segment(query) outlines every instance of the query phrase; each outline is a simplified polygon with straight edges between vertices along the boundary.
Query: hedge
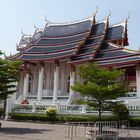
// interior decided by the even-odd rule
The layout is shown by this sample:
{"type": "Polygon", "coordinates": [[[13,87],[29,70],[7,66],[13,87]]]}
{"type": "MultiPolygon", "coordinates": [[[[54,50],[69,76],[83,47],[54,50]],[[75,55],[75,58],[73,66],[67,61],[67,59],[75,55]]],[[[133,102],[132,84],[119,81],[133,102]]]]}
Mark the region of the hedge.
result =
{"type": "Polygon", "coordinates": [[[12,113],[11,115],[10,113],[11,119],[16,120],[20,120],[27,121],[25,120],[39,121],[47,121],[47,119],[46,115],[30,114],[18,114],[12,113]]]}
{"type": "Polygon", "coordinates": [[[130,117],[129,122],[130,122],[130,126],[133,127],[140,127],[140,116],[132,116],[134,117],[130,117]]]}
{"type": "MultiPolygon", "coordinates": [[[[93,116],[89,115],[57,115],[56,120],[52,122],[62,123],[69,122],[92,122],[99,121],[98,119],[98,116],[92,115],[93,116]]],[[[36,121],[51,122],[48,117],[44,114],[45,115],[41,114],[21,114],[11,113],[13,114],[9,114],[11,115],[11,119],[21,121],[36,121]]],[[[140,127],[140,117],[131,117],[129,118],[130,126],[133,127],[140,127]]],[[[115,117],[111,116],[102,116],[102,120],[99,120],[102,121],[117,121],[117,119],[115,117]]]]}
{"type": "MultiPolygon", "coordinates": [[[[93,122],[98,121],[98,116],[84,115],[57,115],[55,122],[73,122],[82,121],[82,122],[86,121],[90,122],[93,121],[95,121],[93,122]]],[[[40,114],[20,114],[12,113],[10,114],[11,118],[11,119],[16,120],[22,120],[26,121],[24,120],[40,121],[45,121],[49,122],[50,120],[46,115],[40,114]]],[[[108,120],[112,121],[116,119],[115,118],[111,116],[103,116],[102,121],[110,121],[108,120]]]]}

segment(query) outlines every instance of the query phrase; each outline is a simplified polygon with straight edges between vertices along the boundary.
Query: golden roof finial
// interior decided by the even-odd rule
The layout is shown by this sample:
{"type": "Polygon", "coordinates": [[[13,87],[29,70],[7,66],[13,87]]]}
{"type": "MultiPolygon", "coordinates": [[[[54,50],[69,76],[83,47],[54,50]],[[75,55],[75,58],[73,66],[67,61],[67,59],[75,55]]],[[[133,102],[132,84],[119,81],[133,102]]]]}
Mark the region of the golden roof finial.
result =
{"type": "Polygon", "coordinates": [[[96,6],[96,12],[95,10],[94,15],[98,12],[98,6],[96,6]]]}
{"type": "Polygon", "coordinates": [[[25,35],[25,34],[21,28],[21,34],[24,35],[25,35]]]}
{"type": "Polygon", "coordinates": [[[109,10],[109,13],[107,17],[108,19],[111,15],[111,10],[109,10]]]}
{"type": "Polygon", "coordinates": [[[128,17],[126,19],[127,21],[130,17],[130,10],[128,13],[128,17]]]}
{"type": "Polygon", "coordinates": [[[93,12],[91,16],[92,18],[95,17],[95,16],[98,11],[98,7],[96,5],[96,9],[95,12],[93,12]]]}
{"type": "Polygon", "coordinates": [[[104,18],[104,21],[108,20],[111,15],[111,10],[109,10],[109,14],[104,18]]]}
{"type": "Polygon", "coordinates": [[[37,29],[38,29],[38,28],[34,22],[34,28],[37,29]]]}
{"type": "Polygon", "coordinates": [[[91,21],[95,22],[95,18],[96,14],[98,11],[98,7],[96,5],[96,8],[95,13],[94,11],[90,17],[91,21]]]}
{"type": "Polygon", "coordinates": [[[45,17],[45,21],[48,22],[46,15],[45,17]]]}
{"type": "Polygon", "coordinates": [[[125,20],[125,23],[127,23],[127,22],[130,17],[130,11],[128,12],[128,16],[125,20]]]}
{"type": "Polygon", "coordinates": [[[51,23],[47,18],[45,15],[45,20],[47,24],[50,24],[51,23]]]}

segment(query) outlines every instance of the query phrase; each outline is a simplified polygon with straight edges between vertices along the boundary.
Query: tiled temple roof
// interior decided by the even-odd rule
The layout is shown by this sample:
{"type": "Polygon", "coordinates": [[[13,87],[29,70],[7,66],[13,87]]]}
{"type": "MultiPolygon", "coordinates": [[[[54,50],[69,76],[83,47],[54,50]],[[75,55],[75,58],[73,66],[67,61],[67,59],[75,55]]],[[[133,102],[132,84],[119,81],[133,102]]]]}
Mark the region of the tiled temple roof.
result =
{"type": "Polygon", "coordinates": [[[27,46],[21,47],[20,46],[21,44],[18,45],[22,54],[17,58],[20,59],[24,61],[34,61],[33,59],[40,61],[41,61],[41,56],[43,61],[44,59],[45,61],[50,60],[59,60],[60,58],[63,59],[63,57],[69,59],[79,53],[77,52],[80,51],[80,48],[84,43],[90,34],[90,31],[93,23],[93,19],[88,19],[83,21],[69,24],[53,25],[55,24],[49,25],[47,24],[44,29],[39,32],[40,33],[38,36],[36,35],[38,32],[35,32],[33,36],[35,38],[32,38],[30,42],[25,45],[27,46]]]}
{"type": "Polygon", "coordinates": [[[43,61],[51,61],[67,59],[67,63],[70,63],[74,65],[82,63],[89,61],[95,61],[102,65],[119,65],[123,63],[140,61],[139,56],[140,56],[139,52],[129,50],[124,48],[128,44],[127,31],[127,20],[119,24],[114,25],[110,26],[109,23],[109,17],[105,18],[105,20],[96,23],[95,16],[84,20],[77,22],[66,24],[55,24],[51,23],[51,24],[46,23],[46,26],[42,29],[37,28],[32,36],[23,35],[19,44],[18,45],[18,49],[20,52],[12,57],[12,59],[20,59],[24,61],[32,61],[36,62],[43,61]]]}
{"type": "Polygon", "coordinates": [[[113,39],[117,40],[115,39],[121,39],[123,37],[123,33],[124,27],[120,25],[119,26],[111,27],[108,28],[107,33],[105,39],[106,40],[115,40],[113,39]]]}
{"type": "Polygon", "coordinates": [[[25,48],[29,43],[30,45],[31,39],[32,41],[32,36],[30,35],[23,34],[19,43],[17,46],[17,50],[19,51],[23,49],[21,48],[25,48]]]}
{"type": "Polygon", "coordinates": [[[82,63],[88,61],[92,61],[90,60],[94,59],[95,56],[97,51],[99,50],[103,40],[105,36],[106,31],[108,23],[108,18],[105,19],[105,20],[99,23],[93,24],[92,28],[91,29],[91,33],[89,37],[83,46],[81,46],[81,50],[79,52],[79,54],[78,54],[72,58],[71,57],[71,62],[68,62],[74,64],[82,63]],[[87,58],[86,56],[87,54],[87,58]]]}
{"type": "Polygon", "coordinates": [[[40,46],[36,45],[38,46],[33,46],[27,50],[26,51],[25,53],[28,54],[28,53],[33,54],[38,53],[36,54],[43,53],[48,53],[46,54],[51,53],[58,52],[68,50],[75,49],[73,48],[77,49],[75,48],[79,47],[77,43],[72,43],[70,44],[58,45],[57,47],[53,46],[46,46],[48,47],[44,46],[40,46]]]}
{"type": "Polygon", "coordinates": [[[68,51],[63,51],[59,53],[53,53],[45,54],[47,53],[39,54],[29,54],[31,55],[26,54],[22,54],[20,57],[21,60],[27,61],[31,60],[29,61],[36,61],[49,60],[47,61],[54,59],[61,60],[59,59],[70,57],[76,55],[76,51],[77,50],[73,49],[68,51]]]}
{"type": "Polygon", "coordinates": [[[41,38],[36,44],[36,45],[40,45],[51,46],[49,45],[53,46],[56,46],[60,44],[65,44],[77,42],[81,41],[86,38],[87,34],[80,34],[80,35],[68,37],[67,38],[63,37],[59,38],[41,38]]]}
{"type": "Polygon", "coordinates": [[[105,33],[106,25],[108,21],[104,22],[103,20],[103,22],[94,24],[92,27],[91,32],[91,36],[97,36],[101,34],[105,33]]]}
{"type": "Polygon", "coordinates": [[[119,46],[119,47],[114,44],[110,43],[103,43],[103,44],[100,50],[101,51],[103,52],[111,50],[119,49],[123,46],[119,46]]]}
{"type": "Polygon", "coordinates": [[[103,66],[108,65],[106,66],[115,65],[120,65],[125,64],[134,63],[136,64],[139,60],[140,62],[140,52],[131,50],[125,48],[120,46],[113,43],[104,43],[102,48],[99,51],[94,59],[94,61],[98,62],[101,65],[105,65],[103,66]]]}
{"type": "Polygon", "coordinates": [[[60,37],[64,37],[73,35],[78,34],[84,33],[90,30],[92,25],[92,22],[90,20],[86,20],[86,21],[79,22],[70,24],[64,24],[58,25],[60,24],[56,25],[47,25],[44,30],[43,35],[43,36],[50,37],[57,37],[55,38],[60,37]]]}

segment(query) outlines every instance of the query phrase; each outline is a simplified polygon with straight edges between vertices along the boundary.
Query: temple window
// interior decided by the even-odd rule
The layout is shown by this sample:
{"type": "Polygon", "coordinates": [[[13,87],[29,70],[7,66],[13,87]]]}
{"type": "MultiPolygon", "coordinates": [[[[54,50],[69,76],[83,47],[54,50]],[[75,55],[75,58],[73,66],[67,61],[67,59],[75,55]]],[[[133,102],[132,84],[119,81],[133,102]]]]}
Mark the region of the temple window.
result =
{"type": "Polygon", "coordinates": [[[33,78],[31,74],[30,73],[29,77],[28,90],[29,93],[33,92],[32,91],[32,84],[33,78]]]}

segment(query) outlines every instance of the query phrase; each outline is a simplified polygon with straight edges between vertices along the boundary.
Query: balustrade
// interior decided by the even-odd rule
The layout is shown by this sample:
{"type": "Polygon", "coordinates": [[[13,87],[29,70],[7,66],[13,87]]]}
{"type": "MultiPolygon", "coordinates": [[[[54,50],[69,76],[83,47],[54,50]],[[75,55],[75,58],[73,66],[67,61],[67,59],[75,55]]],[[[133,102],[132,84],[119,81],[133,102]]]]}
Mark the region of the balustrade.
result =
{"type": "MultiPolygon", "coordinates": [[[[39,113],[45,113],[46,109],[51,106],[53,106],[48,104],[49,105],[36,104],[35,102],[32,104],[15,104],[13,110],[14,112],[21,113],[27,113],[31,112],[29,113],[33,112],[36,113],[34,112],[39,113]]],[[[61,114],[62,112],[62,114],[65,113],[84,113],[82,112],[83,110],[83,106],[81,105],[61,105],[57,104],[59,105],[55,106],[57,108],[57,112],[61,114]]]]}

